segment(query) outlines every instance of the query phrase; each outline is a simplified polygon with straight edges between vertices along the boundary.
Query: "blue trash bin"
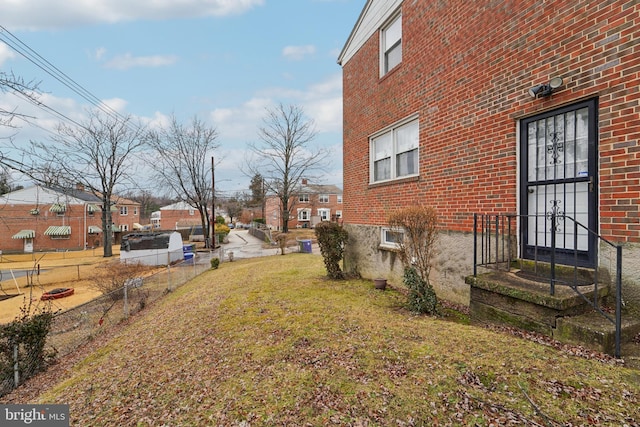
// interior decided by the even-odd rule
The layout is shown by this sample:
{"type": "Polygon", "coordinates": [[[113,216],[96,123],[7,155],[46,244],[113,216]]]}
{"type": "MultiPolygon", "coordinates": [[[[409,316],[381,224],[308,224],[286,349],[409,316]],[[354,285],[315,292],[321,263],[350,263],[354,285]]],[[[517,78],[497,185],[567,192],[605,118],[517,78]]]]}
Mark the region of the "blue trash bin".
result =
{"type": "Polygon", "coordinates": [[[184,255],[184,259],[185,263],[192,264],[193,264],[194,260],[194,253],[192,252],[185,252],[184,255]]]}
{"type": "Polygon", "coordinates": [[[312,253],[312,242],[310,239],[300,240],[301,248],[302,252],[307,253],[312,253]]]}

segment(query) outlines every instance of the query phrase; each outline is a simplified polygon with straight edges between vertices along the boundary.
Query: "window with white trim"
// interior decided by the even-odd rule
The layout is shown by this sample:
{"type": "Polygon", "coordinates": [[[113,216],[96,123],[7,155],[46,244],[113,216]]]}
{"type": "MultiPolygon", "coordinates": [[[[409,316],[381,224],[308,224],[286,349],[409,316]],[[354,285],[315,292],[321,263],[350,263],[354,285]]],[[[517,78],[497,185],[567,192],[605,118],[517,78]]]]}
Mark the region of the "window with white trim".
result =
{"type": "Polygon", "coordinates": [[[120,215],[124,216],[128,215],[128,207],[126,206],[120,206],[119,211],[120,215]]]}
{"type": "Polygon", "coordinates": [[[336,219],[341,219],[342,217],[342,212],[341,210],[337,210],[335,214],[336,219]]]}
{"type": "Polygon", "coordinates": [[[398,14],[384,27],[380,30],[380,62],[380,75],[381,77],[385,75],[402,61],[402,15],[398,14]]]}
{"type": "Polygon", "coordinates": [[[129,230],[128,224],[122,224],[119,226],[120,230],[120,231],[125,232],[129,230]]]}
{"type": "Polygon", "coordinates": [[[400,245],[404,238],[404,230],[400,229],[394,229],[386,227],[382,227],[381,232],[381,241],[380,245],[382,248],[393,249],[400,249],[400,245]]]}
{"type": "Polygon", "coordinates": [[[319,203],[329,203],[329,195],[327,194],[320,194],[318,197],[319,203]]]}
{"type": "Polygon", "coordinates": [[[139,208],[135,207],[133,209],[133,215],[137,215],[138,213],[138,209],[139,208]]]}
{"type": "Polygon", "coordinates": [[[411,176],[418,175],[419,165],[419,120],[416,118],[412,120],[401,122],[372,137],[370,141],[370,169],[370,182],[374,183],[377,182],[391,180],[411,176]]]}
{"type": "Polygon", "coordinates": [[[318,216],[320,217],[321,221],[329,221],[330,219],[330,209],[325,208],[321,208],[317,210],[318,212],[318,216]]]}
{"type": "Polygon", "coordinates": [[[310,219],[311,213],[310,209],[298,209],[298,220],[301,221],[309,221],[310,219]]]}
{"type": "Polygon", "coordinates": [[[300,194],[299,197],[299,202],[309,202],[309,194],[300,194]]]}
{"type": "Polygon", "coordinates": [[[342,202],[343,204],[343,196],[341,195],[337,195],[337,203],[341,204],[342,202]]]}

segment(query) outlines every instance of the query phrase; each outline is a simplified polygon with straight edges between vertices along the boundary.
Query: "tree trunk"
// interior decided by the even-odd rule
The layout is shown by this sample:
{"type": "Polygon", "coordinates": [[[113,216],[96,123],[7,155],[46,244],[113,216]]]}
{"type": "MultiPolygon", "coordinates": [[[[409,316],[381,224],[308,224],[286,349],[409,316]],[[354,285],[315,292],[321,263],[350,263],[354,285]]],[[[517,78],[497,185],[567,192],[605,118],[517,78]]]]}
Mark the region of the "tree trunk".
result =
{"type": "Polygon", "coordinates": [[[112,244],[112,217],[111,210],[110,201],[107,197],[103,197],[102,215],[103,237],[103,257],[113,257],[112,244]]]}

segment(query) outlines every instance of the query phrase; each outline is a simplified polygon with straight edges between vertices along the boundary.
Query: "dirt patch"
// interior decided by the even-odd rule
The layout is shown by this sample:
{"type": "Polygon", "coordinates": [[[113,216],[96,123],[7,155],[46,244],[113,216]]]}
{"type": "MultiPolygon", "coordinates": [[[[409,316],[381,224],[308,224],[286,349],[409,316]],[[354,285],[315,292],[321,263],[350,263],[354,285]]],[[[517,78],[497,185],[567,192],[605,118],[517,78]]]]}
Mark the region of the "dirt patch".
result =
{"type": "Polygon", "coordinates": [[[114,246],[112,258],[104,258],[101,250],[3,255],[0,261],[0,269],[3,279],[0,283],[0,323],[8,323],[20,315],[21,308],[31,303],[33,309],[50,305],[53,311],[65,311],[98,297],[102,294],[93,287],[90,279],[98,266],[119,260],[119,246],[114,246]],[[43,293],[59,287],[74,287],[74,294],[68,297],[47,301],[40,300],[43,293]]]}

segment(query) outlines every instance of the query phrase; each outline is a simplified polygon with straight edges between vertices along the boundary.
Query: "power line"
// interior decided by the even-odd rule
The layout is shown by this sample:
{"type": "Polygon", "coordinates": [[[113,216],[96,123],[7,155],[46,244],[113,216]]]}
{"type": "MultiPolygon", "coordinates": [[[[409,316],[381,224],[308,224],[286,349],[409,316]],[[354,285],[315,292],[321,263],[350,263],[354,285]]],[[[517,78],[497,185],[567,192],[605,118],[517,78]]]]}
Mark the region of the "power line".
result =
{"type": "Polygon", "coordinates": [[[103,103],[100,99],[70,77],[34,50],[3,26],[0,24],[0,39],[15,51],[80,96],[87,101],[102,111],[123,121],[124,117],[107,105],[103,103]]]}

